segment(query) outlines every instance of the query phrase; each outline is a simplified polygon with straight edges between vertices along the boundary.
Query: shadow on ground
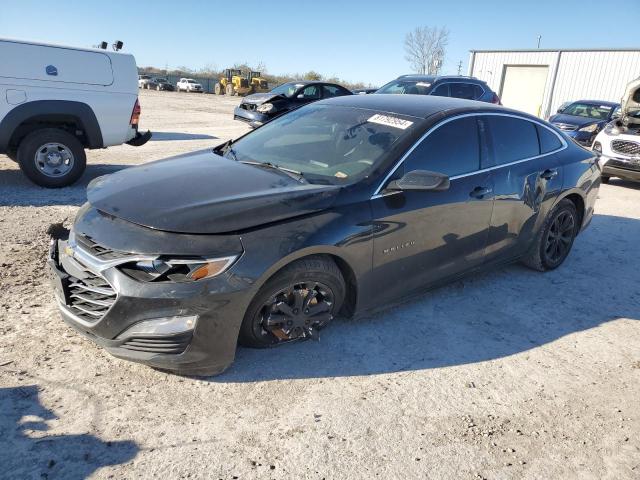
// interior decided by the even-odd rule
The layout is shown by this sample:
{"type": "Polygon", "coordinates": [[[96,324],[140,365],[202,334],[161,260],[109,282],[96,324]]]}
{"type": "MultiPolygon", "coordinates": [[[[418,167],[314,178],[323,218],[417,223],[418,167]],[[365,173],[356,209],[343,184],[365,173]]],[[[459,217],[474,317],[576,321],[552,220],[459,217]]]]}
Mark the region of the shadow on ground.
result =
{"type": "Polygon", "coordinates": [[[50,428],[49,422],[59,419],[51,410],[40,404],[38,387],[33,385],[10,388],[0,388],[0,437],[2,441],[0,452],[0,476],[8,475],[2,478],[59,478],[68,480],[85,479],[101,467],[122,464],[131,460],[135,457],[139,449],[135,442],[129,441],[106,442],[90,434],[56,434],[50,435],[46,433],[50,428]]]}
{"type": "Polygon", "coordinates": [[[197,140],[216,139],[219,138],[211,135],[203,134],[195,134],[175,132],[154,132],[150,140],[151,141],[178,141],[197,140]]]}
{"type": "Polygon", "coordinates": [[[321,333],[319,342],[310,341],[264,350],[239,348],[235,362],[227,372],[210,380],[216,382],[250,382],[262,380],[354,376],[436,368],[493,360],[523,352],[549,343],[576,332],[587,330],[620,318],[640,320],[640,285],[637,279],[636,243],[640,237],[640,220],[612,216],[596,215],[590,228],[578,237],[573,251],[563,266],[556,270],[542,274],[515,264],[489,273],[473,275],[464,280],[419,296],[383,311],[354,320],[338,319],[321,333]]]}
{"type": "Polygon", "coordinates": [[[24,174],[18,169],[4,170],[0,171],[0,206],[39,206],[72,205],[78,206],[86,202],[86,188],[89,182],[97,177],[119,171],[133,165],[93,164],[88,163],[83,176],[75,183],[69,187],[54,189],[40,187],[30,182],[24,174]]]}

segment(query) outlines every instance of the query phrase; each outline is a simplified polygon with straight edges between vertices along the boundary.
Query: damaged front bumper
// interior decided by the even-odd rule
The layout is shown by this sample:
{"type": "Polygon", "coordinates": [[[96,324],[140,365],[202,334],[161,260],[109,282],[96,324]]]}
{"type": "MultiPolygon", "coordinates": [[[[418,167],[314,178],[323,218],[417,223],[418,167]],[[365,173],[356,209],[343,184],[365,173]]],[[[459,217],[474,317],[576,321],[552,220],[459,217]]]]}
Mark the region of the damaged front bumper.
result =
{"type": "Polygon", "coordinates": [[[602,168],[602,176],[607,177],[616,177],[633,181],[640,181],[640,158],[636,159],[609,156],[600,154],[600,164],[602,168]]]}
{"type": "Polygon", "coordinates": [[[239,106],[234,109],[234,120],[242,121],[249,124],[251,127],[256,128],[268,122],[272,118],[265,114],[263,114],[254,110],[249,110],[242,108],[239,106]]]}

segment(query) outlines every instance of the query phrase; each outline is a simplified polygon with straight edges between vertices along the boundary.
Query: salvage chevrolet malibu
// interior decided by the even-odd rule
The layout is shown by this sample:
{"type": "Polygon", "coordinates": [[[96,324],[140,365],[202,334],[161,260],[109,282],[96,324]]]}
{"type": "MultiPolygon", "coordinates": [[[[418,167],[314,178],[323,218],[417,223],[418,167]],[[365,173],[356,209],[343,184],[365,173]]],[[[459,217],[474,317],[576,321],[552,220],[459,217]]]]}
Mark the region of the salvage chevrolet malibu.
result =
{"type": "Polygon", "coordinates": [[[487,103],[439,97],[403,95],[370,95],[333,98],[302,107],[216,149],[146,164],[96,179],[88,186],[88,202],[81,208],[71,230],[59,229],[51,243],[50,261],[57,300],[65,321],[118,357],[185,374],[204,375],[220,373],[233,362],[237,343],[255,347],[268,347],[315,337],[336,315],[350,315],[479,269],[519,260],[540,271],[555,269],[566,259],[576,236],[591,220],[601,177],[596,155],[569,141],[560,130],[537,118],[487,103]]]}

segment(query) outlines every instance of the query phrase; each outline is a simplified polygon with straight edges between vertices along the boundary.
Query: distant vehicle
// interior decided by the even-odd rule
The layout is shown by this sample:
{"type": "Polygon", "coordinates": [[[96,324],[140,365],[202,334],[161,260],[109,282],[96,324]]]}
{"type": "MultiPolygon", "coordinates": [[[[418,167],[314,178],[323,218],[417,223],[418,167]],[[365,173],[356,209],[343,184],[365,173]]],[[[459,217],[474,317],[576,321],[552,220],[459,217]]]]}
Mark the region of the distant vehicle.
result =
{"type": "MultiPolygon", "coordinates": [[[[458,279],[469,273],[519,261],[540,272],[559,268],[570,253],[574,241],[591,221],[600,184],[597,156],[568,140],[557,128],[531,115],[494,105],[449,98],[402,95],[353,95],[320,100],[284,115],[238,139],[207,150],[128,168],[100,178],[87,189],[88,202],[80,209],[71,231],[58,230],[51,242],[49,264],[56,301],[64,321],[115,356],[188,375],[213,375],[224,371],[233,361],[237,344],[265,348],[315,338],[338,315],[348,316],[389,304],[418,291],[458,279]]],[[[341,324],[343,341],[348,341],[347,325],[341,324]]],[[[567,284],[575,273],[566,271],[567,284]]]]}
{"type": "Polygon", "coordinates": [[[155,88],[156,85],[153,79],[150,75],[139,75],[138,78],[138,87],[142,89],[146,89],[155,88]]]}
{"type": "Polygon", "coordinates": [[[266,93],[258,93],[246,96],[234,111],[234,119],[248,123],[253,127],[257,127],[287,112],[317,100],[353,94],[348,89],[336,84],[319,81],[301,81],[299,82],[289,82],[281,85],[266,93]]]}
{"type": "Polygon", "coordinates": [[[248,77],[244,75],[240,69],[225,69],[222,75],[214,87],[214,91],[216,95],[227,95],[231,96],[238,95],[242,96],[250,94],[252,91],[252,86],[248,77]]]}
{"type": "Polygon", "coordinates": [[[174,91],[175,87],[165,78],[156,78],[152,81],[156,84],[155,89],[158,91],[174,91]]]}
{"type": "Polygon", "coordinates": [[[600,154],[600,162],[603,168],[602,181],[608,184],[610,177],[617,177],[628,180],[640,181],[640,78],[628,84],[621,105],[613,114],[613,121],[606,125],[596,138],[592,149],[600,154]]]}
{"type": "Polygon", "coordinates": [[[190,78],[182,78],[176,83],[176,88],[177,92],[190,92],[203,93],[203,88],[201,84],[190,78]]]}
{"type": "Polygon", "coordinates": [[[261,72],[257,71],[250,71],[248,74],[248,79],[251,90],[251,93],[267,93],[269,90],[269,85],[267,79],[262,76],[261,72]]]}
{"type": "Polygon", "coordinates": [[[619,103],[595,100],[579,100],[560,107],[557,111],[557,114],[551,116],[548,121],[562,130],[570,137],[582,145],[590,148],[596,136],[603,127],[613,119],[614,111],[619,107],[619,103]]]}
{"type": "Polygon", "coordinates": [[[370,94],[374,93],[379,89],[375,88],[359,88],[361,89],[357,89],[351,90],[353,94],[370,94]]]}
{"type": "Polygon", "coordinates": [[[131,54],[104,50],[69,47],[23,41],[0,39],[0,93],[0,151],[19,164],[26,176],[36,184],[46,187],[62,187],[74,183],[84,172],[86,164],[85,148],[98,149],[125,143],[135,146],[143,145],[151,136],[150,131],[142,135],[138,130],[140,111],[138,96],[137,71],[135,59],[131,54]]]}
{"type": "Polygon", "coordinates": [[[378,89],[374,94],[411,94],[441,96],[473,100],[496,104],[501,104],[498,96],[485,82],[474,77],[458,76],[441,76],[410,74],[401,76],[378,89]]]}

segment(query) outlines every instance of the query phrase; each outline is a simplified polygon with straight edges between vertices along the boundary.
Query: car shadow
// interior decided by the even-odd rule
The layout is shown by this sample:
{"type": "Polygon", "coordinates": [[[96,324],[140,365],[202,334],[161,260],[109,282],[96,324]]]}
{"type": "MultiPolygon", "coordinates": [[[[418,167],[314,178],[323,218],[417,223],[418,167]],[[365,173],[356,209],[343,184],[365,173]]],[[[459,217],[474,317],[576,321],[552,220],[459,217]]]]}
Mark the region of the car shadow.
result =
{"type": "Polygon", "coordinates": [[[640,182],[636,182],[612,177],[609,182],[609,184],[613,186],[617,186],[634,189],[636,190],[640,190],[640,182]]]}
{"type": "Polygon", "coordinates": [[[627,255],[635,255],[634,239],[640,239],[640,220],[596,214],[590,227],[578,237],[571,254],[561,268],[544,274],[516,265],[474,275],[444,287],[405,300],[384,310],[355,319],[336,319],[330,327],[322,331],[318,342],[309,341],[263,350],[239,348],[235,362],[228,371],[209,380],[215,382],[249,382],[283,379],[356,376],[438,368],[493,360],[528,351],[574,333],[584,331],[621,318],[640,320],[640,285],[637,281],[637,262],[627,255]]]}
{"type": "Polygon", "coordinates": [[[86,202],[86,187],[91,180],[100,176],[116,172],[134,165],[106,164],[88,164],[81,178],[71,186],[63,188],[55,189],[40,187],[34,184],[18,169],[5,170],[0,173],[0,206],[53,206],[64,205],[79,206],[86,202]]]}
{"type": "Polygon", "coordinates": [[[210,135],[204,134],[195,134],[175,132],[152,132],[153,134],[150,141],[171,141],[192,140],[196,140],[217,139],[218,137],[210,135]]]}
{"type": "Polygon", "coordinates": [[[1,475],[13,478],[62,478],[70,480],[87,478],[101,467],[123,464],[133,459],[139,451],[138,445],[132,441],[104,441],[91,434],[46,434],[50,427],[49,422],[54,421],[58,418],[51,410],[40,404],[38,387],[34,384],[10,388],[0,388],[0,434],[4,445],[0,451],[1,475]]]}

